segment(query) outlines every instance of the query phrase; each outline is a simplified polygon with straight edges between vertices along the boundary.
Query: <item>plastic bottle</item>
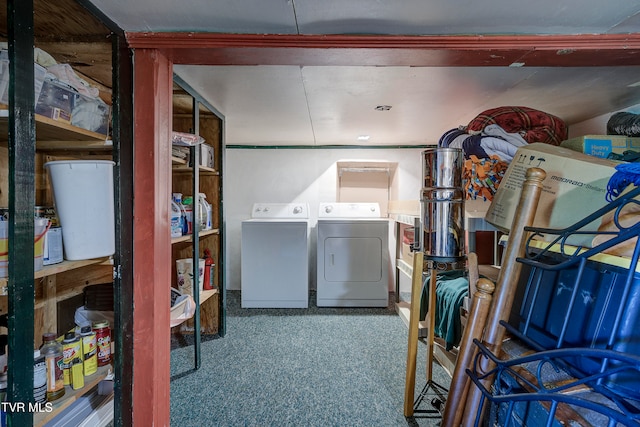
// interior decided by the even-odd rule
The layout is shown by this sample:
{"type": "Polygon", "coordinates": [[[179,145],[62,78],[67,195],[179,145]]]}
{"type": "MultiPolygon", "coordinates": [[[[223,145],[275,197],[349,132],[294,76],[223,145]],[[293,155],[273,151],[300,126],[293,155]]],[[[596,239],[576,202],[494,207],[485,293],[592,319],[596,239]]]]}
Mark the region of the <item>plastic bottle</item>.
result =
{"type": "Polygon", "coordinates": [[[182,212],[178,204],[173,199],[171,202],[170,221],[171,237],[178,237],[182,236],[182,212]]]}
{"type": "Polygon", "coordinates": [[[208,230],[212,229],[212,205],[207,202],[205,193],[199,193],[199,198],[201,205],[202,203],[203,210],[201,222],[203,225],[202,229],[208,230]]]}
{"type": "Polygon", "coordinates": [[[47,397],[46,393],[47,389],[47,377],[46,370],[45,357],[41,355],[40,350],[35,349],[34,352],[34,401],[37,403],[44,403],[47,401],[47,397]]]}
{"type": "Polygon", "coordinates": [[[215,264],[211,256],[209,248],[204,248],[204,255],[205,265],[203,281],[203,290],[214,290],[214,268],[215,264]]]}
{"type": "Polygon", "coordinates": [[[183,234],[193,234],[193,198],[190,196],[186,196],[183,200],[182,207],[185,220],[185,224],[183,226],[183,234]]]}
{"type": "Polygon", "coordinates": [[[56,337],[55,333],[45,333],[43,336],[43,343],[40,349],[41,354],[44,355],[45,359],[47,378],[47,401],[52,402],[62,397],[65,393],[63,378],[63,372],[61,368],[63,356],[62,345],[56,341],[56,337]]]}
{"type": "MultiPolygon", "coordinates": [[[[188,227],[185,208],[183,204],[183,193],[172,193],[172,199],[177,205],[180,211],[180,221],[181,235],[185,235],[188,234],[188,227]]],[[[172,235],[173,238],[173,232],[172,235]]]]}

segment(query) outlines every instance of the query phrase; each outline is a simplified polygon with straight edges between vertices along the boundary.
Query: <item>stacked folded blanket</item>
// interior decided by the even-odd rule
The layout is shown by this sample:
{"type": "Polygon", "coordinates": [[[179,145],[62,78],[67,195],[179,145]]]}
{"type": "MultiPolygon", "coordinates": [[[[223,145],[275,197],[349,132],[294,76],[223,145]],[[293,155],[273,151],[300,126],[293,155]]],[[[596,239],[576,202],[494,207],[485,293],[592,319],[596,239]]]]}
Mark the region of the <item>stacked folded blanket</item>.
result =
{"type": "Polygon", "coordinates": [[[480,198],[491,201],[507,168],[519,148],[533,142],[540,142],[557,145],[568,137],[567,127],[563,120],[553,115],[527,107],[504,106],[484,111],[475,117],[468,125],[449,130],[443,134],[438,143],[439,148],[458,148],[463,151],[466,159],[464,175],[465,188],[467,200],[480,198]]]}

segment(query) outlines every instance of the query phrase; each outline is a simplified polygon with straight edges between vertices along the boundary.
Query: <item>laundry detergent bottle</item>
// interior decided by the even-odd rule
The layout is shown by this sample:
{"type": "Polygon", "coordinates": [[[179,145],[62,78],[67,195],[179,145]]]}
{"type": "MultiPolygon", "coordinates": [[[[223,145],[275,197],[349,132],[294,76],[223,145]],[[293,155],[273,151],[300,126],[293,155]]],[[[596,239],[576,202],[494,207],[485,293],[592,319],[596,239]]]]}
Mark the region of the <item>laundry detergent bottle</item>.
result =
{"type": "Polygon", "coordinates": [[[171,200],[170,221],[171,237],[182,237],[182,212],[180,207],[175,200],[171,200]]]}
{"type": "Polygon", "coordinates": [[[192,234],[193,232],[193,199],[190,195],[183,198],[181,206],[183,217],[185,222],[183,224],[183,235],[192,234]]]}
{"type": "Polygon", "coordinates": [[[202,193],[199,193],[199,199],[201,218],[200,216],[201,225],[202,229],[207,230],[212,229],[212,206],[207,202],[206,198],[206,194],[202,193]]]}

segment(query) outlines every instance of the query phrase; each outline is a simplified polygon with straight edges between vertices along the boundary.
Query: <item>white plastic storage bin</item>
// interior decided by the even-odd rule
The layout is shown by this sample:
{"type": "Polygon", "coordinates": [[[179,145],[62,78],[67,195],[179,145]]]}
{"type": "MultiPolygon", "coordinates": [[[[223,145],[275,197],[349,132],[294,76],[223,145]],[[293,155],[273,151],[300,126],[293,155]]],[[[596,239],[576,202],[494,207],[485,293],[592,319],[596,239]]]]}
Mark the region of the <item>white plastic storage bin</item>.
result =
{"type": "MultiPolygon", "coordinates": [[[[9,70],[9,60],[7,59],[0,58],[0,104],[8,105],[9,70]]],[[[46,68],[38,64],[34,63],[34,105],[37,103],[42,89],[46,74],[46,68]]]]}
{"type": "Polygon", "coordinates": [[[95,258],[113,255],[115,251],[114,193],[113,172],[114,162],[101,160],[71,160],[67,161],[54,161],[45,163],[45,167],[49,172],[52,187],[55,206],[62,229],[64,256],[66,260],[79,260],[95,258]]]}

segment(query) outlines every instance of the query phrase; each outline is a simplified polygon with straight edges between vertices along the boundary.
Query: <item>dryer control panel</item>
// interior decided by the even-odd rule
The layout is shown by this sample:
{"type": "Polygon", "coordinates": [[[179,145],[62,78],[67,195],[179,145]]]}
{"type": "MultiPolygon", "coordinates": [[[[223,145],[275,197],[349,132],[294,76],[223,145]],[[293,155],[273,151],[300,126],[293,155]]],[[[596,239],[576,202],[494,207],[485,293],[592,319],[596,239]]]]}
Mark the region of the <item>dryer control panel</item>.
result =
{"type": "Polygon", "coordinates": [[[320,203],[318,215],[319,218],[381,218],[381,213],[379,203],[353,203],[337,202],[335,203],[320,203]]]}
{"type": "Polygon", "coordinates": [[[271,218],[278,219],[282,218],[286,219],[291,218],[297,218],[304,219],[309,218],[309,207],[308,203],[254,203],[252,210],[252,218],[271,218]]]}

